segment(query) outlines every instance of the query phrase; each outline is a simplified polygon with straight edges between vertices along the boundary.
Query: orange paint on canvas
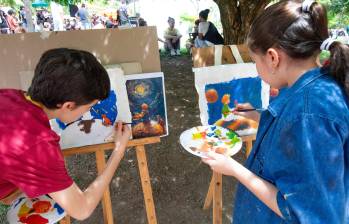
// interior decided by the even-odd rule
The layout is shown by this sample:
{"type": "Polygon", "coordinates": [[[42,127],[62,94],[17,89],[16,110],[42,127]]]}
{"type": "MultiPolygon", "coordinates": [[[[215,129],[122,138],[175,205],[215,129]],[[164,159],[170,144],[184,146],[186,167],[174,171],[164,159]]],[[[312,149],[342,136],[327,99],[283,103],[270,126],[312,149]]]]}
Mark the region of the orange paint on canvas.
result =
{"type": "Polygon", "coordinates": [[[48,201],[38,201],[33,204],[33,209],[34,209],[36,213],[45,213],[49,211],[51,207],[51,203],[48,201]]]}
{"type": "Polygon", "coordinates": [[[104,114],[102,114],[103,124],[107,126],[113,125],[112,124],[112,123],[110,119],[104,114]]]}
{"type": "Polygon", "coordinates": [[[221,100],[222,103],[226,105],[230,103],[230,94],[227,94],[223,95],[223,96],[221,100]]]}

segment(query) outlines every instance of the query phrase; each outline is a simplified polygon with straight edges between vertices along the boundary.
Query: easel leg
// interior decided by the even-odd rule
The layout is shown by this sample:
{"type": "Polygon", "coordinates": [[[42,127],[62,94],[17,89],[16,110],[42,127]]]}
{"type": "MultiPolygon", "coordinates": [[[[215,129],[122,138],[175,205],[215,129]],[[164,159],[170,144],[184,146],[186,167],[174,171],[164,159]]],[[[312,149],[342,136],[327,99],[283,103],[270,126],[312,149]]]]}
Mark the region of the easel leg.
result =
{"type": "MultiPolygon", "coordinates": [[[[109,188],[109,186],[103,194],[102,203],[104,218],[104,223],[108,224],[112,224],[114,223],[113,220],[112,207],[110,193],[109,188]]],[[[105,158],[105,152],[102,150],[100,150],[95,152],[96,157],[96,161],[98,173],[99,174],[104,170],[106,165],[105,158]]]]}
{"type": "Polygon", "coordinates": [[[252,145],[252,140],[248,140],[247,142],[246,140],[246,157],[248,157],[251,152],[253,144],[252,145]]]}
{"type": "Polygon", "coordinates": [[[154,203],[152,193],[151,185],[148,168],[147,163],[146,155],[144,146],[140,146],[136,146],[137,159],[139,168],[142,186],[144,197],[145,203],[148,222],[150,224],[156,224],[157,222],[154,203]]]}
{"type": "Polygon", "coordinates": [[[207,210],[211,205],[213,197],[214,186],[215,182],[214,184],[214,179],[213,175],[212,175],[208,191],[206,197],[203,208],[205,210],[207,210]]]}
{"type": "Polygon", "coordinates": [[[222,174],[221,174],[214,172],[213,173],[214,184],[213,203],[213,224],[222,224],[222,174]]]}
{"type": "Polygon", "coordinates": [[[70,224],[71,223],[70,216],[68,216],[64,217],[60,222],[59,220],[59,224],[70,224]]]}
{"type": "MultiPolygon", "coordinates": [[[[60,222],[59,220],[59,224],[71,224],[71,220],[69,215],[66,215],[60,222]]],[[[63,161],[65,162],[65,166],[67,167],[67,160],[63,161]]]]}

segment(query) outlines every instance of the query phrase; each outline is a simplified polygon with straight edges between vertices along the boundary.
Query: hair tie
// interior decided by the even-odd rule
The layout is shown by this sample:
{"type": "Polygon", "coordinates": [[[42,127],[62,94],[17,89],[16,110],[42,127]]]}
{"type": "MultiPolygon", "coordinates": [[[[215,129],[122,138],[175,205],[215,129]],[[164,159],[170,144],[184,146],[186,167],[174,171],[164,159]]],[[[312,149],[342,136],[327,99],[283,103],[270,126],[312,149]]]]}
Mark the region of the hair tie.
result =
{"type": "Polygon", "coordinates": [[[310,10],[311,6],[317,1],[311,0],[305,0],[302,4],[302,11],[305,12],[310,12],[310,10]]]}
{"type": "Polygon", "coordinates": [[[321,50],[324,50],[329,51],[329,50],[331,46],[336,40],[336,39],[330,37],[325,40],[323,42],[320,47],[321,50]]]}

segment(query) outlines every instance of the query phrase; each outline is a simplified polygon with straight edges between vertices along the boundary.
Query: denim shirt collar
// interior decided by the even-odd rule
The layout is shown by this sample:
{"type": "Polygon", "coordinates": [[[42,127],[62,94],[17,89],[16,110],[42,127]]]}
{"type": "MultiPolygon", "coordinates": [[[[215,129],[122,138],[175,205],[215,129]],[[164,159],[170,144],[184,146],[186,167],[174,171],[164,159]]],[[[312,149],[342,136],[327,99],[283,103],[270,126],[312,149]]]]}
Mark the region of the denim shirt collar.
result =
{"type": "Polygon", "coordinates": [[[318,67],[310,70],[303,74],[291,87],[286,89],[280,93],[280,95],[275,98],[270,104],[268,107],[268,111],[270,112],[273,117],[277,117],[281,112],[285,105],[288,101],[290,97],[291,97],[296,93],[300,91],[313,81],[326,74],[327,72],[325,69],[318,67]]]}

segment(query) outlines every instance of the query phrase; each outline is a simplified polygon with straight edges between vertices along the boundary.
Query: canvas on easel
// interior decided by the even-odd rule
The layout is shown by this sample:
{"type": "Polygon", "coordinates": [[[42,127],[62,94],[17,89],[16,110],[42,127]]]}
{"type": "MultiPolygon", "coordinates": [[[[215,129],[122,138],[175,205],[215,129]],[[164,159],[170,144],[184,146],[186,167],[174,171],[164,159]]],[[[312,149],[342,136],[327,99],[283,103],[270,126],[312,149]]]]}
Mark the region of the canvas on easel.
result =
{"type": "Polygon", "coordinates": [[[131,122],[131,115],[129,107],[125,84],[125,77],[122,69],[118,67],[108,68],[107,69],[111,84],[111,90],[107,99],[99,102],[91,108],[91,110],[83,115],[79,120],[71,124],[65,124],[58,120],[51,120],[51,128],[61,136],[60,144],[62,149],[91,145],[94,145],[113,141],[113,135],[114,125],[116,121],[131,122]]]}
{"type": "Polygon", "coordinates": [[[134,139],[141,138],[159,136],[164,136],[168,135],[168,127],[164,81],[163,73],[146,73],[144,74],[135,74],[126,76],[126,85],[130,108],[132,115],[132,135],[134,139]]]}
{"type": "Polygon", "coordinates": [[[239,64],[223,65],[193,69],[195,74],[195,84],[199,97],[199,105],[201,121],[203,125],[215,125],[224,127],[237,132],[241,136],[255,134],[258,128],[258,123],[254,121],[234,114],[233,111],[236,103],[250,103],[255,108],[266,108],[269,102],[269,86],[260,79],[254,63],[241,63],[239,64]]]}

